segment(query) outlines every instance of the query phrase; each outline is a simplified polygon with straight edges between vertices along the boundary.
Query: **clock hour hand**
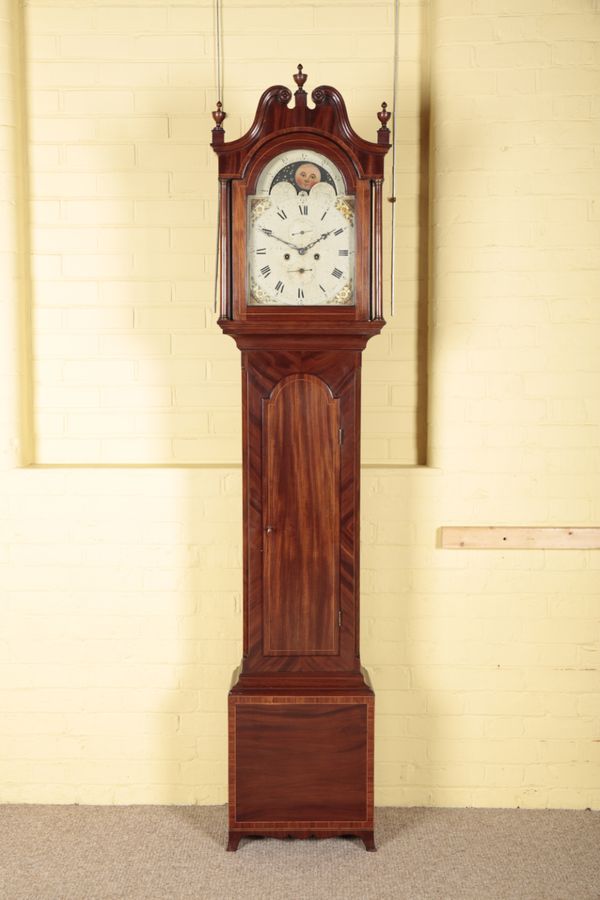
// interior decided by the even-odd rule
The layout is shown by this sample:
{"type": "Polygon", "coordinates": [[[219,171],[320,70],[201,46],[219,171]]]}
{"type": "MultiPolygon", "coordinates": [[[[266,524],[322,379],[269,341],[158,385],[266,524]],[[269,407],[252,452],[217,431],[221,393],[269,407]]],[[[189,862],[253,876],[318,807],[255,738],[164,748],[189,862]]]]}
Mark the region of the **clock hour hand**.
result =
{"type": "Polygon", "coordinates": [[[295,250],[300,251],[300,249],[296,245],[281,238],[275,234],[269,229],[259,226],[260,230],[268,236],[273,238],[281,242],[295,250]]]}
{"type": "Polygon", "coordinates": [[[318,238],[311,242],[303,248],[296,248],[301,255],[302,255],[322,240],[326,238],[337,229],[332,229],[325,233],[321,234],[318,238]]]}

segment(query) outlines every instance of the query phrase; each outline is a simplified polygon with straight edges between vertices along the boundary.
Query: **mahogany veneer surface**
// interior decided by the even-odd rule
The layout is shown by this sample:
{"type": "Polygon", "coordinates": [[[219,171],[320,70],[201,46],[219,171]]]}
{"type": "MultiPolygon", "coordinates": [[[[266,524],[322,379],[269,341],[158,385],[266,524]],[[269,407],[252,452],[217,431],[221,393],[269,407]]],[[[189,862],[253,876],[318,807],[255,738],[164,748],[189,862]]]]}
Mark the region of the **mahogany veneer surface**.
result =
{"type": "Polygon", "coordinates": [[[353,698],[322,697],[314,699],[294,697],[231,698],[230,719],[233,759],[230,771],[230,788],[232,793],[231,826],[257,832],[267,832],[273,828],[346,828],[354,830],[372,828],[372,741],[373,697],[366,695],[353,698]]]}
{"type": "Polygon", "coordinates": [[[270,398],[264,402],[264,431],[267,478],[264,485],[266,519],[264,545],[264,651],[266,655],[288,655],[337,654],[339,642],[338,610],[339,606],[339,492],[340,484],[339,405],[322,379],[310,374],[290,375],[279,383],[270,398]]]}

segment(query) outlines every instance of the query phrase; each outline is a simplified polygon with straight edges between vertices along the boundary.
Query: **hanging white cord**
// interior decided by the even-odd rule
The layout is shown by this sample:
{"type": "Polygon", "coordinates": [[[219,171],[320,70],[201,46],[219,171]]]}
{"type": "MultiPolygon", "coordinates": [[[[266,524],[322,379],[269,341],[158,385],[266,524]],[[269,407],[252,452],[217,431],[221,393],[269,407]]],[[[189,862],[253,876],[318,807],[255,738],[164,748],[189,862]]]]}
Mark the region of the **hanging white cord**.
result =
{"type": "MultiPolygon", "coordinates": [[[[215,55],[215,78],[218,102],[223,103],[223,66],[222,43],[222,0],[214,0],[215,55]]],[[[221,185],[219,181],[217,200],[217,229],[215,263],[214,294],[214,300],[213,309],[215,314],[217,313],[219,292],[219,280],[221,264],[221,185]]]]}
{"type": "Polygon", "coordinates": [[[222,36],[222,0],[214,0],[215,40],[215,57],[217,100],[223,102],[223,81],[222,36]]]}
{"type": "Polygon", "coordinates": [[[396,237],[396,122],[398,67],[399,45],[399,0],[394,0],[394,34],[393,57],[393,89],[392,112],[392,149],[391,196],[388,198],[392,205],[391,218],[391,262],[390,269],[391,291],[391,313],[393,317],[395,310],[395,259],[396,237]]]}

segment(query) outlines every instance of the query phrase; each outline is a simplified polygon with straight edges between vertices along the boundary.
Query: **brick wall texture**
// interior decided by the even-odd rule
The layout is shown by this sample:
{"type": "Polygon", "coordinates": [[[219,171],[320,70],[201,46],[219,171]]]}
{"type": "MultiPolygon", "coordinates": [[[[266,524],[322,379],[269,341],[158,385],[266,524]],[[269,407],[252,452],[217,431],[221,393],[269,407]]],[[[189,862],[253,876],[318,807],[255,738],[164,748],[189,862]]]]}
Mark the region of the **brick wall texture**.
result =
{"type": "MultiPolygon", "coordinates": [[[[226,692],[241,651],[241,510],[239,353],[220,332],[212,310],[216,213],[216,160],[208,144],[216,99],[213,6],[208,0],[0,0],[0,261],[0,802],[220,803],[226,800],[226,692]]],[[[401,0],[398,76],[396,314],[364,358],[362,521],[362,655],[377,688],[376,803],[400,805],[600,808],[600,553],[596,551],[452,551],[439,548],[440,525],[600,525],[600,102],[600,9],[594,0],[401,0]]],[[[344,94],[355,130],[374,140],[377,108],[392,94],[393,3],[334,0],[299,6],[287,0],[224,0],[224,97],[228,140],[248,129],[261,91],[273,82],[288,85],[299,61],[309,75],[308,88],[331,83],[344,94]]]]}

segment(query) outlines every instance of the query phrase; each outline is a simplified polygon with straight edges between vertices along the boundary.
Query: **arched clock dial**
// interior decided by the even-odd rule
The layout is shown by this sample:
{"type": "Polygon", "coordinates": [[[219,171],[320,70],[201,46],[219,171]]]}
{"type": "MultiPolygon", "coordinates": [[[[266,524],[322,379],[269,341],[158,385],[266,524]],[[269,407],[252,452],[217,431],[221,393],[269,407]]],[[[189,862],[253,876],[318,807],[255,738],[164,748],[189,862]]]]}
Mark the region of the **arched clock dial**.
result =
{"type": "Polygon", "coordinates": [[[256,194],[248,198],[248,237],[247,248],[248,270],[248,304],[278,306],[354,306],[355,236],[354,196],[346,194],[342,175],[326,156],[310,151],[295,150],[281,155],[267,165],[259,176],[256,194]]]}

